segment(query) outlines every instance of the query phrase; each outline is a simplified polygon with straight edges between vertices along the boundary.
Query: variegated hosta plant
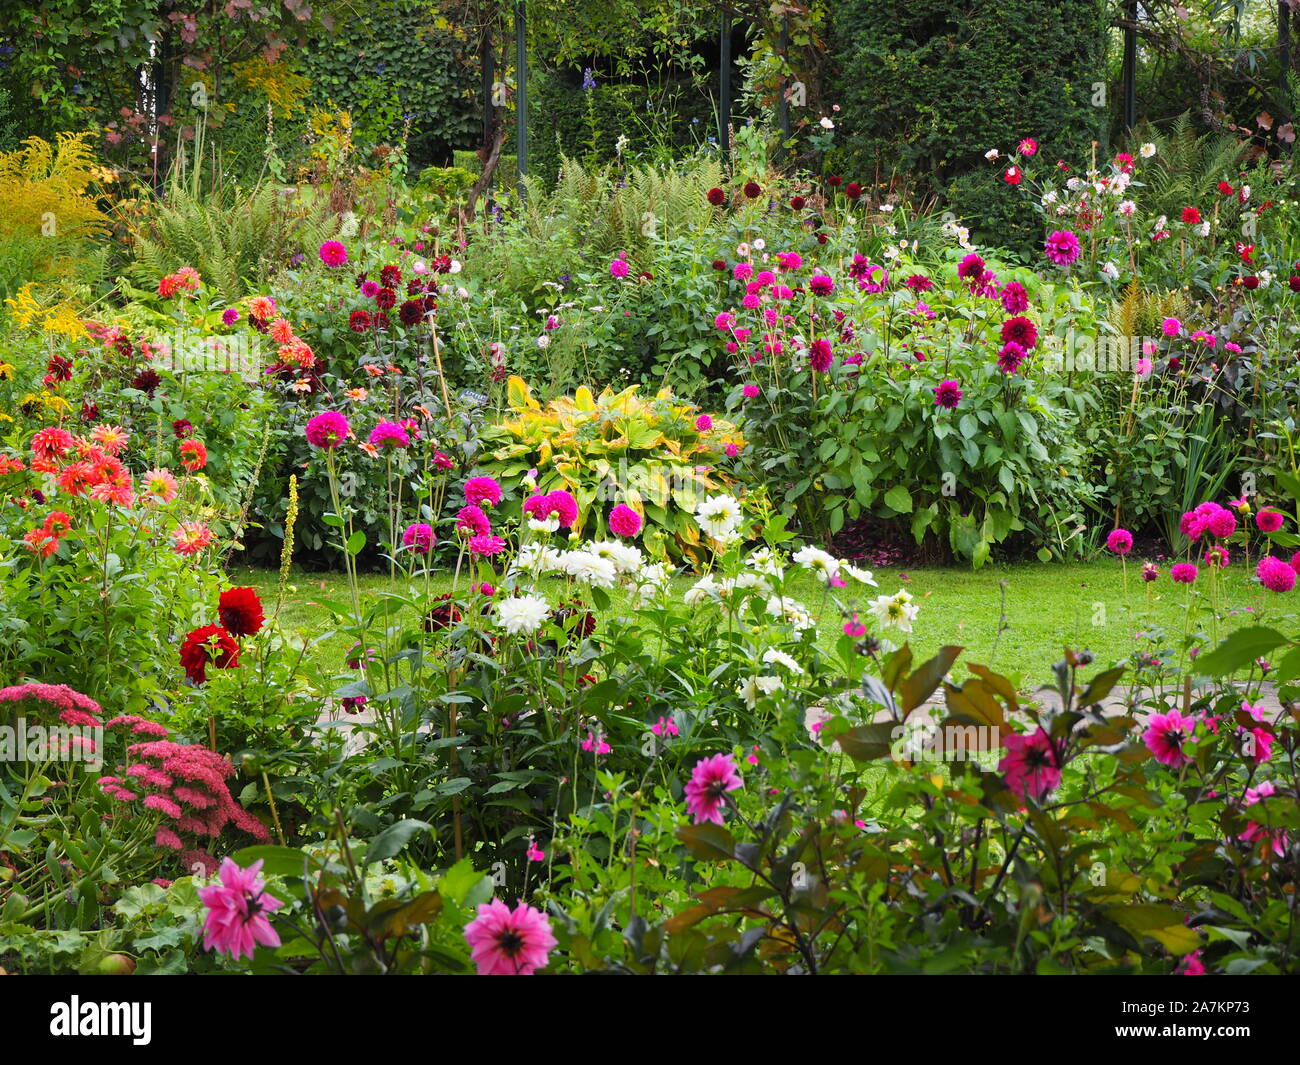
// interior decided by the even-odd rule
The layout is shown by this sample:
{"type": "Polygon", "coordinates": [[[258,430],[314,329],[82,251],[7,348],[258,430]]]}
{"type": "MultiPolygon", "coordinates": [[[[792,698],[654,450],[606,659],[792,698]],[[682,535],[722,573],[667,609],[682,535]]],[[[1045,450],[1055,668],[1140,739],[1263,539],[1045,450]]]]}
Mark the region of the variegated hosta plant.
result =
{"type": "Polygon", "coordinates": [[[644,548],[656,557],[700,561],[702,550],[698,526],[692,518],[693,509],[709,495],[727,491],[734,480],[726,468],[744,446],[743,438],[731,423],[709,415],[664,388],[651,399],[640,395],[636,384],[616,394],[607,388],[597,396],[585,387],[541,405],[521,377],[512,377],[508,382],[506,411],[499,423],[484,430],[483,437],[492,459],[485,470],[512,484],[536,469],[538,492],[566,489],[577,499],[580,512],[573,532],[585,537],[605,536],[609,509],[625,502],[645,518],[644,548]]]}

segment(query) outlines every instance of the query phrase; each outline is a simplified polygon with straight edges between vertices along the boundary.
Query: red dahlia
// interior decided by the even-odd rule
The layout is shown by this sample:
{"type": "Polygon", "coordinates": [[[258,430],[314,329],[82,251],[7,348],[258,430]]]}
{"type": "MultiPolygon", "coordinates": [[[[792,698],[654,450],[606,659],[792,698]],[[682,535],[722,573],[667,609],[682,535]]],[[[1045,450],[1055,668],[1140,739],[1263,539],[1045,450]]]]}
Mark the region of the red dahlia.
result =
{"type": "Polygon", "coordinates": [[[222,592],[219,598],[218,611],[221,622],[227,631],[236,636],[254,636],[262,627],[265,619],[262,604],[254,588],[250,587],[235,587],[222,592]]]}
{"type": "Polygon", "coordinates": [[[239,646],[227,631],[219,625],[206,625],[195,629],[186,636],[180,651],[180,662],[190,680],[196,684],[206,683],[206,669],[210,663],[217,668],[235,668],[238,663],[239,646]]]}

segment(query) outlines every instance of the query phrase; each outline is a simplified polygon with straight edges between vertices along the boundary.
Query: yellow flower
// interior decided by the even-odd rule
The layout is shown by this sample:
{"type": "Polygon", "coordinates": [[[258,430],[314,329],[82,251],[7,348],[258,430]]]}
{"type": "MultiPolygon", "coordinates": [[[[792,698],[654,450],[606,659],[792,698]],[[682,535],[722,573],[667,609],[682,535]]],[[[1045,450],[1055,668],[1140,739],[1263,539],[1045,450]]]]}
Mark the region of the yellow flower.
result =
{"type": "Polygon", "coordinates": [[[14,368],[11,364],[0,361],[0,381],[8,380],[12,379],[14,368]]]}

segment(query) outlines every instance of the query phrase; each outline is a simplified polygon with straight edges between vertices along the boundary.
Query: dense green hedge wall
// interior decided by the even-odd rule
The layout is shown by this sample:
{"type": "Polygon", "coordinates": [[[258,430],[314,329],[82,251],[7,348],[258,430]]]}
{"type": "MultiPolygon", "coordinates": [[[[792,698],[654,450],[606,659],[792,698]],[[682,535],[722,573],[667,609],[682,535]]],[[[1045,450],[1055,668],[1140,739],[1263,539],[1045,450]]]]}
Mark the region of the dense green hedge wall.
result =
{"type": "Polygon", "coordinates": [[[613,158],[619,137],[627,137],[626,152],[664,156],[670,148],[679,151],[698,145],[717,133],[712,99],[686,81],[670,81],[661,86],[637,82],[608,81],[596,75],[596,89],[582,89],[582,74],[533,73],[529,81],[529,174],[553,184],[563,156],[602,161],[613,158]]]}
{"type": "Polygon", "coordinates": [[[482,123],[478,90],[477,55],[465,55],[474,45],[452,30],[434,28],[428,0],[374,0],[358,7],[357,16],[337,25],[332,35],[314,37],[301,56],[301,69],[313,82],[308,101],[322,108],[329,101],[352,112],[355,126],[365,132],[387,130],[389,138],[396,136],[408,115],[411,122],[410,156],[413,166],[450,163],[452,149],[476,147],[482,123]]]}
{"type": "Polygon", "coordinates": [[[1038,239],[1039,228],[1023,202],[982,155],[990,148],[1012,150],[1021,137],[1034,136],[1047,159],[1084,159],[1091,141],[1105,130],[1110,108],[1091,106],[1093,82],[1106,80],[1106,6],[1103,0],[1009,0],[997,5],[965,0],[833,0],[831,49],[838,66],[831,97],[842,106],[839,124],[840,148],[827,162],[864,182],[897,177],[957,204],[979,234],[1006,246],[1027,248],[1038,239]]]}

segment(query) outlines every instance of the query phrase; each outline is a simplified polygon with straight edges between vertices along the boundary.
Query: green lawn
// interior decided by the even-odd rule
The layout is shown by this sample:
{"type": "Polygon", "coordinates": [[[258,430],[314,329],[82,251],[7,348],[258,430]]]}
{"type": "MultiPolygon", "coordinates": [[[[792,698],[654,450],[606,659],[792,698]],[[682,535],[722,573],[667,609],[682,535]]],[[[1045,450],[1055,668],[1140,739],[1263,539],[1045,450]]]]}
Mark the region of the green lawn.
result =
{"type": "MultiPolygon", "coordinates": [[[[1018,680],[1024,690],[1051,681],[1050,667],[1065,646],[1092,651],[1099,664],[1109,665],[1139,649],[1154,650],[1152,645],[1134,640],[1139,631],[1163,630],[1170,648],[1180,643],[1186,622],[1187,587],[1171,583],[1166,573],[1149,587],[1140,579],[1140,563],[1129,563],[1127,596],[1119,560],[1106,559],[1084,564],[1040,564],[988,565],[976,571],[957,567],[875,571],[880,594],[906,587],[922,608],[909,639],[918,658],[926,657],[948,642],[966,647],[961,661],[981,662],[1018,680]]],[[[322,599],[345,601],[349,598],[345,578],[339,574],[312,574],[295,571],[281,621],[291,630],[308,637],[332,628],[329,611],[319,605],[322,599]]],[[[1240,563],[1221,579],[1218,593],[1219,639],[1235,627],[1281,616],[1290,597],[1276,597],[1256,584],[1240,563]]],[[[821,585],[810,576],[802,579],[796,593],[818,616],[823,640],[838,637],[841,620],[824,601],[821,585]]],[[[276,572],[238,567],[229,574],[232,582],[257,586],[269,603],[275,599],[276,572]]],[[[321,647],[329,669],[341,660],[347,640],[336,636],[321,647]]],[[[382,592],[390,583],[386,576],[368,575],[361,578],[363,600],[382,592]]],[[[1204,570],[1193,590],[1193,603],[1209,603],[1210,589],[1204,570]]],[[[1191,631],[1210,632],[1207,613],[1192,617],[1191,631]]],[[[433,583],[434,594],[450,589],[449,574],[433,583]]],[[[683,591],[692,581],[682,577],[673,585],[683,591]]]]}

